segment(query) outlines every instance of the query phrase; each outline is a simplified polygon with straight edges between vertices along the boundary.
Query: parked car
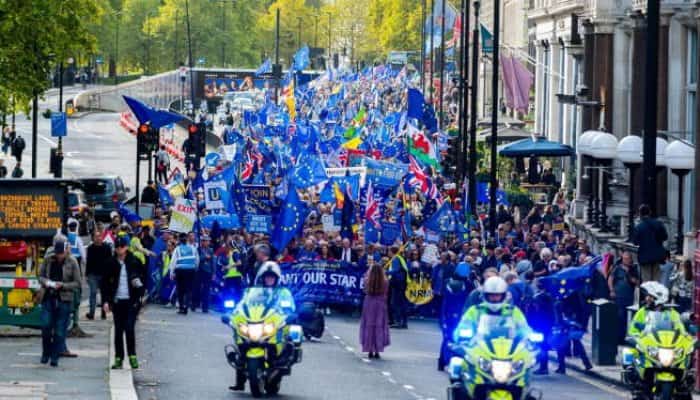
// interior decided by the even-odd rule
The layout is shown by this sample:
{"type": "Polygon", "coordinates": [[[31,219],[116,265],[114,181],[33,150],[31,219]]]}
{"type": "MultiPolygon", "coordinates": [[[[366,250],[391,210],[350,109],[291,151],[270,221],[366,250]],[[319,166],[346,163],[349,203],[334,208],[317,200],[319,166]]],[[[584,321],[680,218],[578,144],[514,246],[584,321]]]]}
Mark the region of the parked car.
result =
{"type": "Polygon", "coordinates": [[[122,180],[119,176],[103,176],[99,177],[82,178],[78,180],[83,184],[83,190],[86,196],[88,205],[93,209],[95,221],[110,221],[110,213],[117,210],[117,203],[127,201],[127,197],[130,190],[126,188],[122,180]]]}
{"type": "Polygon", "coordinates": [[[22,263],[26,260],[28,252],[28,244],[22,240],[13,240],[11,241],[4,239],[0,239],[0,264],[13,265],[18,263],[22,263]]]}

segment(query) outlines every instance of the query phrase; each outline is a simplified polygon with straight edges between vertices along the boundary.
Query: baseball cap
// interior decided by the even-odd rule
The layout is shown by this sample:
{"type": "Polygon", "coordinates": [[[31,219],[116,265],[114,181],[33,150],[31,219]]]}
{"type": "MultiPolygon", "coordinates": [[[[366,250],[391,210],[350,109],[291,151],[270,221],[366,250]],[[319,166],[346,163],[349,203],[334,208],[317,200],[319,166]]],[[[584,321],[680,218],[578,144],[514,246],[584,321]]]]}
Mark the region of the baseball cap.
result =
{"type": "Polygon", "coordinates": [[[129,246],[129,243],[126,237],[124,236],[119,236],[116,241],[115,246],[116,247],[124,247],[129,246]]]}
{"type": "Polygon", "coordinates": [[[62,241],[57,241],[54,245],[54,253],[57,254],[64,254],[66,250],[66,242],[62,241]]]}

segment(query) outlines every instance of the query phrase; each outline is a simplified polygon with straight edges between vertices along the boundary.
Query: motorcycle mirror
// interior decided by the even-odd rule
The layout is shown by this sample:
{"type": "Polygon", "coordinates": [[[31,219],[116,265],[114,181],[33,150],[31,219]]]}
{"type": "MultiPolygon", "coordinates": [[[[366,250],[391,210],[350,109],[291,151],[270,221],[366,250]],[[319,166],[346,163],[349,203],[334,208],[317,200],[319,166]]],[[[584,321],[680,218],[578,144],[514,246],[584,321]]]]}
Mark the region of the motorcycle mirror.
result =
{"type": "Polygon", "coordinates": [[[626,337],[625,340],[625,344],[630,347],[635,348],[637,342],[635,338],[631,337],[626,337]]]}
{"type": "Polygon", "coordinates": [[[229,325],[230,323],[230,317],[226,315],[222,315],[224,316],[221,316],[221,322],[226,325],[229,325]]]}

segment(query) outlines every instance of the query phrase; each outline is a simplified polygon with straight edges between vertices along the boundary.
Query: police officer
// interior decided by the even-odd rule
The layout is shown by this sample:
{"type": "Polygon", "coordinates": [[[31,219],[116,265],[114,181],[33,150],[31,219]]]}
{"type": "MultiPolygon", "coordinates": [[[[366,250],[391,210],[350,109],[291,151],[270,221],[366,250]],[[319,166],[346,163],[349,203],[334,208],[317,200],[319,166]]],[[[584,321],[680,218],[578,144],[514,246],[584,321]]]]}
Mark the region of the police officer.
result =
{"type": "Polygon", "coordinates": [[[476,332],[481,316],[488,315],[504,317],[512,319],[515,329],[519,332],[524,332],[526,336],[531,330],[523,313],[518,307],[511,304],[508,298],[508,286],[504,279],[494,276],[489,278],[483,283],[482,302],[469,308],[463,316],[455,332],[454,341],[459,342],[463,341],[457,334],[463,329],[469,329],[473,332],[476,332]]]}
{"type": "Polygon", "coordinates": [[[441,313],[441,327],[443,338],[438,361],[438,370],[442,371],[449,362],[451,355],[449,347],[455,329],[461,318],[468,295],[474,288],[470,279],[471,267],[467,262],[461,262],[456,267],[453,273],[447,279],[443,293],[441,313]]]}
{"type": "Polygon", "coordinates": [[[232,239],[226,243],[226,248],[219,258],[219,263],[223,276],[223,282],[226,295],[232,296],[232,299],[237,302],[241,297],[243,286],[243,274],[241,273],[242,261],[242,256],[241,252],[233,239],[232,239]]]}
{"type": "Polygon", "coordinates": [[[179,309],[178,313],[186,315],[188,311],[188,305],[191,299],[192,286],[199,263],[198,251],[194,246],[187,243],[188,234],[181,233],[179,237],[179,243],[173,252],[170,263],[170,271],[171,279],[176,281],[179,309]]]}
{"type": "MultiPolygon", "coordinates": [[[[287,321],[294,320],[296,309],[294,299],[290,291],[286,288],[280,286],[281,276],[281,270],[278,263],[271,261],[265,261],[259,268],[253,284],[257,287],[267,288],[273,291],[269,296],[277,298],[276,304],[278,304],[282,312],[287,315],[287,321]]],[[[228,388],[233,391],[241,391],[245,389],[246,376],[244,372],[236,369],[236,384],[228,388]]]]}

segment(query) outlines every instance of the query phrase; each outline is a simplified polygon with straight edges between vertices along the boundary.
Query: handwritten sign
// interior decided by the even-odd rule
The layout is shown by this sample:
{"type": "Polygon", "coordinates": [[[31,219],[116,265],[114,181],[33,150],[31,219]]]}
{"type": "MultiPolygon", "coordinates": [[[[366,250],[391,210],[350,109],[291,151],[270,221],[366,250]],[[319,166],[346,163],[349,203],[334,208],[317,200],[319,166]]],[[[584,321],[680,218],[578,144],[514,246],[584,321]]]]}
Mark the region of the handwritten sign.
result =
{"type": "MultiPolygon", "coordinates": [[[[0,237],[44,237],[48,238],[53,237],[62,226],[64,207],[64,188],[53,183],[45,184],[38,182],[32,185],[5,185],[0,186],[0,237]]],[[[8,184],[13,182],[7,180],[8,184]]]]}
{"type": "Polygon", "coordinates": [[[171,217],[169,227],[170,230],[176,232],[187,233],[192,232],[196,218],[196,209],[192,201],[184,198],[177,198],[171,214],[171,217]]]}

